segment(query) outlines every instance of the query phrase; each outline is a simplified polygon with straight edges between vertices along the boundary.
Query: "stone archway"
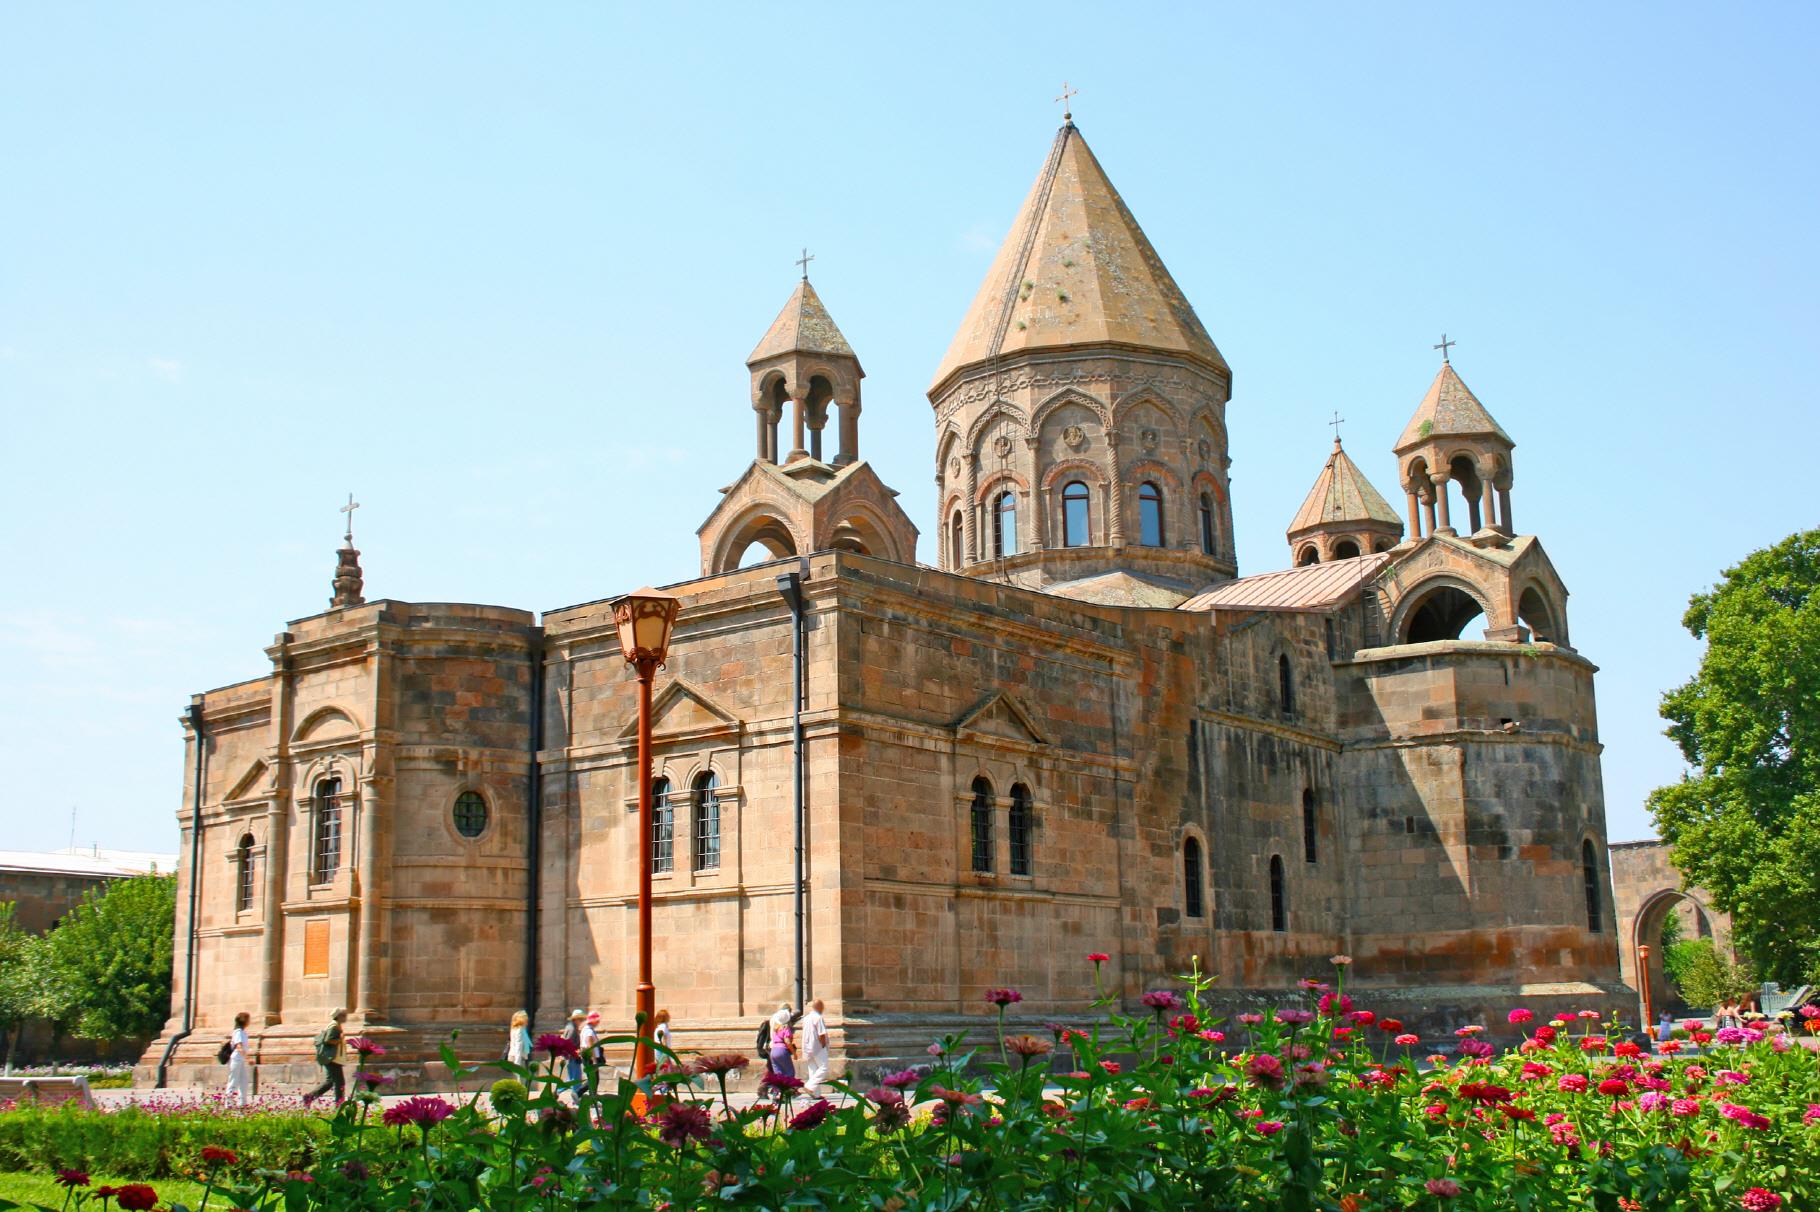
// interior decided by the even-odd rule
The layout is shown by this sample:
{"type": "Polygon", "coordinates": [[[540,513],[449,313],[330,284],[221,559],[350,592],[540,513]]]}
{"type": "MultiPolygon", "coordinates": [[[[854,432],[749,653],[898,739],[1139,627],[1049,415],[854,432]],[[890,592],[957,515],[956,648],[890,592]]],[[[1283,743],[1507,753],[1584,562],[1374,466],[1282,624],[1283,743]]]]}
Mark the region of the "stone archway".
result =
{"type": "Polygon", "coordinates": [[[1637,944],[1650,944],[1650,989],[1659,1016],[1667,978],[1661,966],[1659,939],[1663,923],[1669,911],[1683,905],[1693,910],[1683,914],[1683,938],[1710,937],[1717,941],[1729,940],[1731,927],[1729,915],[1713,910],[1709,894],[1702,888],[1683,888],[1681,875],[1671,862],[1669,846],[1652,839],[1647,841],[1610,843],[1607,851],[1618,932],[1622,981],[1642,995],[1637,970],[1637,944]]]}

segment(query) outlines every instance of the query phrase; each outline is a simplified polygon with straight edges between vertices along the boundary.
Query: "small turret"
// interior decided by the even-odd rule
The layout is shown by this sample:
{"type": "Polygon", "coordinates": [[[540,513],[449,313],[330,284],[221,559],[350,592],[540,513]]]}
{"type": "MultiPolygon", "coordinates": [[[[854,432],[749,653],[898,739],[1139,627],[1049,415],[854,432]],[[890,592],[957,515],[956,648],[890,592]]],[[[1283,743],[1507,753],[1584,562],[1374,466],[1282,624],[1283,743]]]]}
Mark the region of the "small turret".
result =
{"type": "Polygon", "coordinates": [[[1513,535],[1510,507],[1513,442],[1445,360],[1396,445],[1401,481],[1407,494],[1411,537],[1458,533],[1450,506],[1448,485],[1457,481],[1463,494],[1470,533],[1490,541],[1513,535]]]}
{"type": "Polygon", "coordinates": [[[1331,455],[1286,532],[1296,566],[1355,557],[1389,549],[1400,541],[1404,527],[1394,511],[1345,452],[1337,435],[1331,455]]]}
{"type": "Polygon", "coordinates": [[[822,458],[822,434],[831,404],[839,409],[839,447],[833,465],[843,466],[858,460],[857,422],[860,411],[860,381],[865,376],[857,358],[807,278],[805,269],[804,277],[747,361],[753,388],[753,405],[758,417],[758,460],[773,463],[822,458]],[[783,457],[779,456],[778,428],[787,402],[792,410],[793,446],[783,457]]]}
{"type": "Polygon", "coordinates": [[[333,594],[330,609],[340,609],[364,604],[363,589],[363,575],[359,560],[359,552],[352,543],[352,515],[360,506],[349,493],[348,503],[339,510],[347,515],[347,525],[343,545],[338,552],[338,565],[332,581],[333,594]]]}

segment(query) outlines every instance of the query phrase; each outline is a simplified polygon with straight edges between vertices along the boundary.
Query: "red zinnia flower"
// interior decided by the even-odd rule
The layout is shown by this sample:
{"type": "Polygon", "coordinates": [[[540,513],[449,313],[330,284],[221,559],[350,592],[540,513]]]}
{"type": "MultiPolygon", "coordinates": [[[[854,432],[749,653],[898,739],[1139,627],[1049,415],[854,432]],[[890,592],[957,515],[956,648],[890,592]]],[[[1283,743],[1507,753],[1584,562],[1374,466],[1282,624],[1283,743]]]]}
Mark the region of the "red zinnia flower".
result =
{"type": "Polygon", "coordinates": [[[697,1056],[688,1067],[697,1074],[712,1075],[724,1074],[746,1067],[751,1061],[744,1053],[724,1052],[697,1056]]]}
{"type": "Polygon", "coordinates": [[[154,1188],[148,1184],[127,1184],[116,1188],[114,1194],[120,1208],[129,1212],[149,1212],[157,1206],[158,1198],[154,1188]]]}
{"type": "Polygon", "coordinates": [[[1450,1198],[1459,1194],[1460,1190],[1459,1184],[1453,1180],[1445,1178],[1429,1179],[1425,1184],[1426,1191],[1438,1197],[1450,1198]]]}
{"type": "Polygon", "coordinates": [[[559,1034],[547,1033],[537,1037],[534,1046],[535,1050],[546,1051],[552,1058],[575,1059],[579,1057],[579,1047],[577,1041],[569,1039],[559,1034]]]}
{"type": "Polygon", "coordinates": [[[57,1173],[56,1180],[57,1184],[67,1187],[86,1186],[90,1184],[90,1177],[87,1172],[74,1169],[59,1169],[57,1173]]]}
{"type": "Polygon", "coordinates": [[[382,1116],[383,1123],[388,1126],[401,1126],[405,1124],[414,1124],[427,1128],[448,1118],[454,1113],[454,1107],[443,1099],[435,1096],[417,1096],[403,1101],[387,1109],[382,1116]]]}
{"type": "Polygon", "coordinates": [[[1597,1090],[1600,1094],[1613,1097],[1621,1097],[1629,1092],[1629,1084],[1623,1080],[1616,1078],[1607,1078],[1600,1081],[1597,1086],[1597,1090]]]}
{"type": "Polygon", "coordinates": [[[206,1164],[225,1164],[230,1165],[237,1164],[239,1159],[233,1151],[219,1146],[210,1145],[202,1147],[201,1156],[202,1161],[206,1164]]]}
{"type": "Polygon", "coordinates": [[[1752,1186],[1739,1199],[1740,1206],[1752,1212],[1764,1212],[1779,1207],[1783,1202],[1780,1196],[1764,1188],[1752,1186]]]}
{"type": "Polygon", "coordinates": [[[1403,1032],[1404,1023],[1394,1018],[1382,1018],[1377,1021],[1377,1026],[1386,1033],[1395,1034],[1403,1032]]]}
{"type": "Polygon", "coordinates": [[[1108,954],[1096,952],[1094,953],[1089,953],[1086,958],[1091,962],[1097,964],[1107,962],[1110,958],[1108,954]]]}
{"type": "Polygon", "coordinates": [[[989,1003],[1002,1007],[1022,1001],[1022,995],[1018,991],[1007,988],[999,988],[986,991],[985,998],[989,1003]]]}
{"type": "Polygon", "coordinates": [[[691,1140],[706,1140],[712,1132],[712,1121],[708,1112],[697,1104],[681,1101],[674,1101],[667,1104],[658,1115],[659,1137],[664,1143],[680,1148],[691,1140]]]}

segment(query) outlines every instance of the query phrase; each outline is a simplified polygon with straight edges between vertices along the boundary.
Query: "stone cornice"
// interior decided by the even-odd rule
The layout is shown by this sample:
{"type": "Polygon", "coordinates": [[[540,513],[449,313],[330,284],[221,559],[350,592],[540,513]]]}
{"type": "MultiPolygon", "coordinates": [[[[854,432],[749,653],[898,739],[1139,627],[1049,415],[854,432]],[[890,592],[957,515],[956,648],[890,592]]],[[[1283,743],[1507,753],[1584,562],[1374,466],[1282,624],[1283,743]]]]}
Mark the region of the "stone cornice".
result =
{"type": "Polygon", "coordinates": [[[1285,740],[1339,753],[1345,747],[1340,739],[1332,734],[1320,732],[1290,724],[1265,720],[1214,709],[1195,708],[1202,719],[1237,729],[1270,735],[1285,740]]]}

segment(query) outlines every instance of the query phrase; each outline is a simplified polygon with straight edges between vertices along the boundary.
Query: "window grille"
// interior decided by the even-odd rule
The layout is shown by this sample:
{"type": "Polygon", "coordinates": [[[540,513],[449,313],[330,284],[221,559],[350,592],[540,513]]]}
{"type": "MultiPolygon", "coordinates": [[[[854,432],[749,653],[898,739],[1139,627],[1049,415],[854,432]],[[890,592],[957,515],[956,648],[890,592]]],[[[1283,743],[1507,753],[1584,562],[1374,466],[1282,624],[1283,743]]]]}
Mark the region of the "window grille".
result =
{"type": "Polygon", "coordinates": [[[1199,841],[1192,836],[1185,840],[1183,851],[1183,868],[1185,895],[1185,912],[1187,917],[1198,918],[1204,917],[1202,855],[1199,841]]]}
{"type": "Polygon", "coordinates": [[[1018,548],[1016,499],[1014,493],[1007,491],[997,496],[993,510],[993,538],[995,559],[1017,555],[1018,548]]]}
{"type": "Polygon", "coordinates": [[[249,834],[242,837],[238,846],[237,859],[235,907],[237,912],[245,912],[253,906],[255,876],[253,850],[256,840],[249,834]]]}
{"type": "Polygon", "coordinates": [[[697,776],[694,786],[694,868],[697,872],[718,869],[720,864],[721,822],[717,775],[710,771],[697,776]]]}
{"type": "Polygon", "coordinates": [[[311,852],[311,874],[313,883],[325,883],[332,879],[340,864],[342,833],[341,782],[338,777],[319,780],[316,786],[314,824],[311,852]]]}
{"type": "Polygon", "coordinates": [[[1011,802],[1009,812],[1009,828],[1010,874],[1027,877],[1032,874],[1032,848],[1033,814],[1029,789],[1021,784],[1016,784],[1011,791],[1011,802]]]}
{"type": "Polygon", "coordinates": [[[993,869],[993,837],[992,822],[993,800],[991,785],[984,777],[974,779],[970,819],[972,850],[972,869],[976,872],[990,873],[993,869]]]}
{"type": "Polygon", "coordinates": [[[651,868],[653,873],[664,873],[672,871],[674,866],[673,809],[670,803],[670,785],[668,779],[658,778],[651,784],[652,824],[651,868]]]}
{"type": "Polygon", "coordinates": [[[489,812],[485,798],[477,792],[467,790],[457,797],[453,810],[453,822],[458,833],[465,838],[478,838],[486,828],[489,812]]]}

